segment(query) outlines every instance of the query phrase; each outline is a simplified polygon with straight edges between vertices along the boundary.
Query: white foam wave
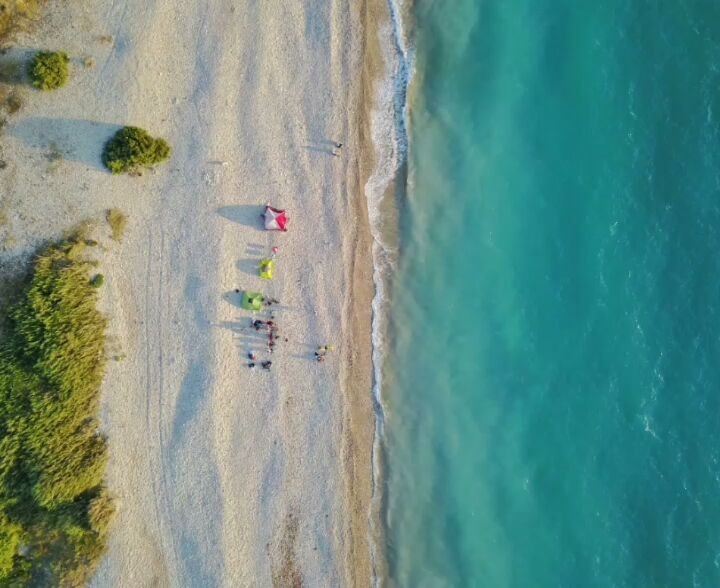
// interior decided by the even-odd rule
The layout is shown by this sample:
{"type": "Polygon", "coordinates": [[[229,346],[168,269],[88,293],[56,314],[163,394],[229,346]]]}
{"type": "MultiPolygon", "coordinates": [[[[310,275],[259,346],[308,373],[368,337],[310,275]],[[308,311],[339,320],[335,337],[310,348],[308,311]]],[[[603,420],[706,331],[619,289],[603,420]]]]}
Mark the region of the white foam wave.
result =
{"type": "Polygon", "coordinates": [[[370,544],[375,586],[381,586],[383,581],[382,574],[378,573],[378,550],[384,547],[376,541],[380,535],[376,527],[382,507],[382,445],[384,436],[385,410],[383,403],[383,367],[389,306],[389,280],[397,261],[397,244],[389,240],[384,211],[392,204],[384,201],[389,196],[393,198],[392,184],[396,181],[398,172],[406,162],[409,147],[408,126],[408,93],[413,71],[413,54],[407,38],[402,16],[403,0],[388,0],[391,21],[379,31],[384,51],[386,78],[376,86],[376,92],[370,126],[375,153],[375,167],[365,187],[370,225],[373,238],[373,274],[375,293],[372,304],[372,357],[374,374],[373,389],[376,422],[372,461],[373,492],[370,521],[370,544]]]}

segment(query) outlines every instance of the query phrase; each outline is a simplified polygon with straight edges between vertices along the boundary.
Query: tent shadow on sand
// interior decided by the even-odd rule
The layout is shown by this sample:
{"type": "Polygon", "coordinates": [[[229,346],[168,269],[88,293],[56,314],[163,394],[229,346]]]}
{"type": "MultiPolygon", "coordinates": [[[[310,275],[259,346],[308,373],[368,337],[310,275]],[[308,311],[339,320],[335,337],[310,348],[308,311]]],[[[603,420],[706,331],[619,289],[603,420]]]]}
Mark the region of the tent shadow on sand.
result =
{"type": "Polygon", "coordinates": [[[251,276],[258,277],[259,275],[259,268],[260,262],[265,258],[259,257],[254,258],[247,258],[238,260],[236,264],[237,269],[242,272],[251,276]]]}
{"type": "Polygon", "coordinates": [[[7,131],[8,135],[18,139],[32,149],[46,152],[46,156],[50,157],[55,151],[60,159],[75,161],[108,172],[101,160],[101,155],[105,144],[122,126],[80,119],[71,119],[40,117],[30,117],[19,120],[8,126],[7,131]]]}
{"type": "Polygon", "coordinates": [[[265,207],[256,205],[230,205],[219,207],[216,212],[222,217],[233,222],[260,230],[264,229],[264,223],[262,217],[265,207]]]}
{"type": "Polygon", "coordinates": [[[239,292],[231,291],[227,292],[222,295],[223,300],[238,308],[242,309],[243,290],[241,288],[239,292]]]}

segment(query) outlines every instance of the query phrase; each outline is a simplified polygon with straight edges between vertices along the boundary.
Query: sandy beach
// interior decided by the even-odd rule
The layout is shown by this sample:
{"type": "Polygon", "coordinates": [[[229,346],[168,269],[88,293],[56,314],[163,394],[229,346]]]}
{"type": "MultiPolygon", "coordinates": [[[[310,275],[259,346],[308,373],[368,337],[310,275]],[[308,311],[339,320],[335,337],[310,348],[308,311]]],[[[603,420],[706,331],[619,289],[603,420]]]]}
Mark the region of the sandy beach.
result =
{"type": "Polygon", "coordinates": [[[363,187],[372,164],[365,119],[374,67],[364,59],[368,27],[382,7],[368,11],[365,2],[193,2],[189,0],[90,1],[49,5],[46,20],[31,34],[21,35],[0,62],[22,61],[33,49],[63,49],[73,57],[73,79],[66,89],[47,95],[19,86],[26,105],[4,128],[0,204],[7,220],[1,228],[3,268],[23,261],[35,247],[86,218],[101,219],[107,207],[119,207],[129,216],[129,227],[122,245],[105,239],[103,304],[111,322],[112,354],[123,358],[111,364],[104,389],[103,422],[110,441],[109,486],[119,506],[108,554],[94,582],[96,586],[366,586],[371,576],[368,524],[373,428],[370,327],[372,287],[371,245],[363,187]],[[140,177],[113,177],[103,169],[99,157],[105,140],[122,124],[139,125],[168,140],[175,149],[170,163],[140,177]],[[270,357],[265,337],[254,330],[235,290],[258,290],[281,301],[274,310],[282,341],[270,357]],[[259,215],[266,202],[289,210],[289,233],[263,232],[259,215]],[[278,246],[276,280],[266,283],[258,277],[257,262],[278,246]],[[247,368],[247,352],[273,360],[271,372],[247,368]],[[314,361],[313,350],[328,343],[335,347],[324,363],[314,361]],[[344,146],[333,156],[334,141],[344,146]]]}

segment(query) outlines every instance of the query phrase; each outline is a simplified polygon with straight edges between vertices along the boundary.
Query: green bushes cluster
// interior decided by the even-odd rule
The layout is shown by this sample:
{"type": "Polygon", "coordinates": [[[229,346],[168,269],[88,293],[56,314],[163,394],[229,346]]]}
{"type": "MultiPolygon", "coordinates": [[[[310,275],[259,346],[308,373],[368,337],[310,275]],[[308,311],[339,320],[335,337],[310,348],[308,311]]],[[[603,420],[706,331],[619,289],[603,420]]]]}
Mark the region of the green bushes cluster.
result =
{"type": "Polygon", "coordinates": [[[28,72],[34,87],[43,90],[52,90],[57,89],[63,86],[67,83],[69,76],[69,58],[67,54],[63,52],[37,52],[30,62],[28,72]]]}
{"type": "Polygon", "coordinates": [[[150,168],[168,159],[171,153],[171,148],[165,140],[160,138],[154,138],[146,131],[138,127],[126,126],[119,130],[106,144],[102,156],[102,160],[105,166],[114,174],[124,173],[137,171],[142,168],[150,168]]]}
{"type": "Polygon", "coordinates": [[[99,391],[105,371],[105,318],[97,309],[98,291],[90,281],[91,263],[83,259],[84,242],[74,239],[49,248],[35,262],[33,274],[20,299],[9,311],[0,346],[0,585],[78,585],[89,576],[105,548],[105,534],[113,512],[112,503],[103,485],[106,457],[106,441],[99,431],[97,417],[99,391]]]}

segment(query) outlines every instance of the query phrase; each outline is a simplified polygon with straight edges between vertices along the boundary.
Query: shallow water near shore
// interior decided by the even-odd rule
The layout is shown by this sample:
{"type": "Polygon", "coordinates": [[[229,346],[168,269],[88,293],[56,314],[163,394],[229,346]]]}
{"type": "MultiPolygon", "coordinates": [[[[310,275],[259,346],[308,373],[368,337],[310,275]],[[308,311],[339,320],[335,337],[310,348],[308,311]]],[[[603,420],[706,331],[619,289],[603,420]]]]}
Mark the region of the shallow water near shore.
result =
{"type": "Polygon", "coordinates": [[[720,451],[718,441],[720,326],[720,5],[694,0],[660,4],[648,1],[458,0],[451,8],[437,0],[415,0],[416,78],[410,130],[409,187],[400,197],[401,251],[393,284],[389,347],[383,384],[387,547],[390,581],[396,586],[568,586],[716,586],[720,584],[720,451]]]}

